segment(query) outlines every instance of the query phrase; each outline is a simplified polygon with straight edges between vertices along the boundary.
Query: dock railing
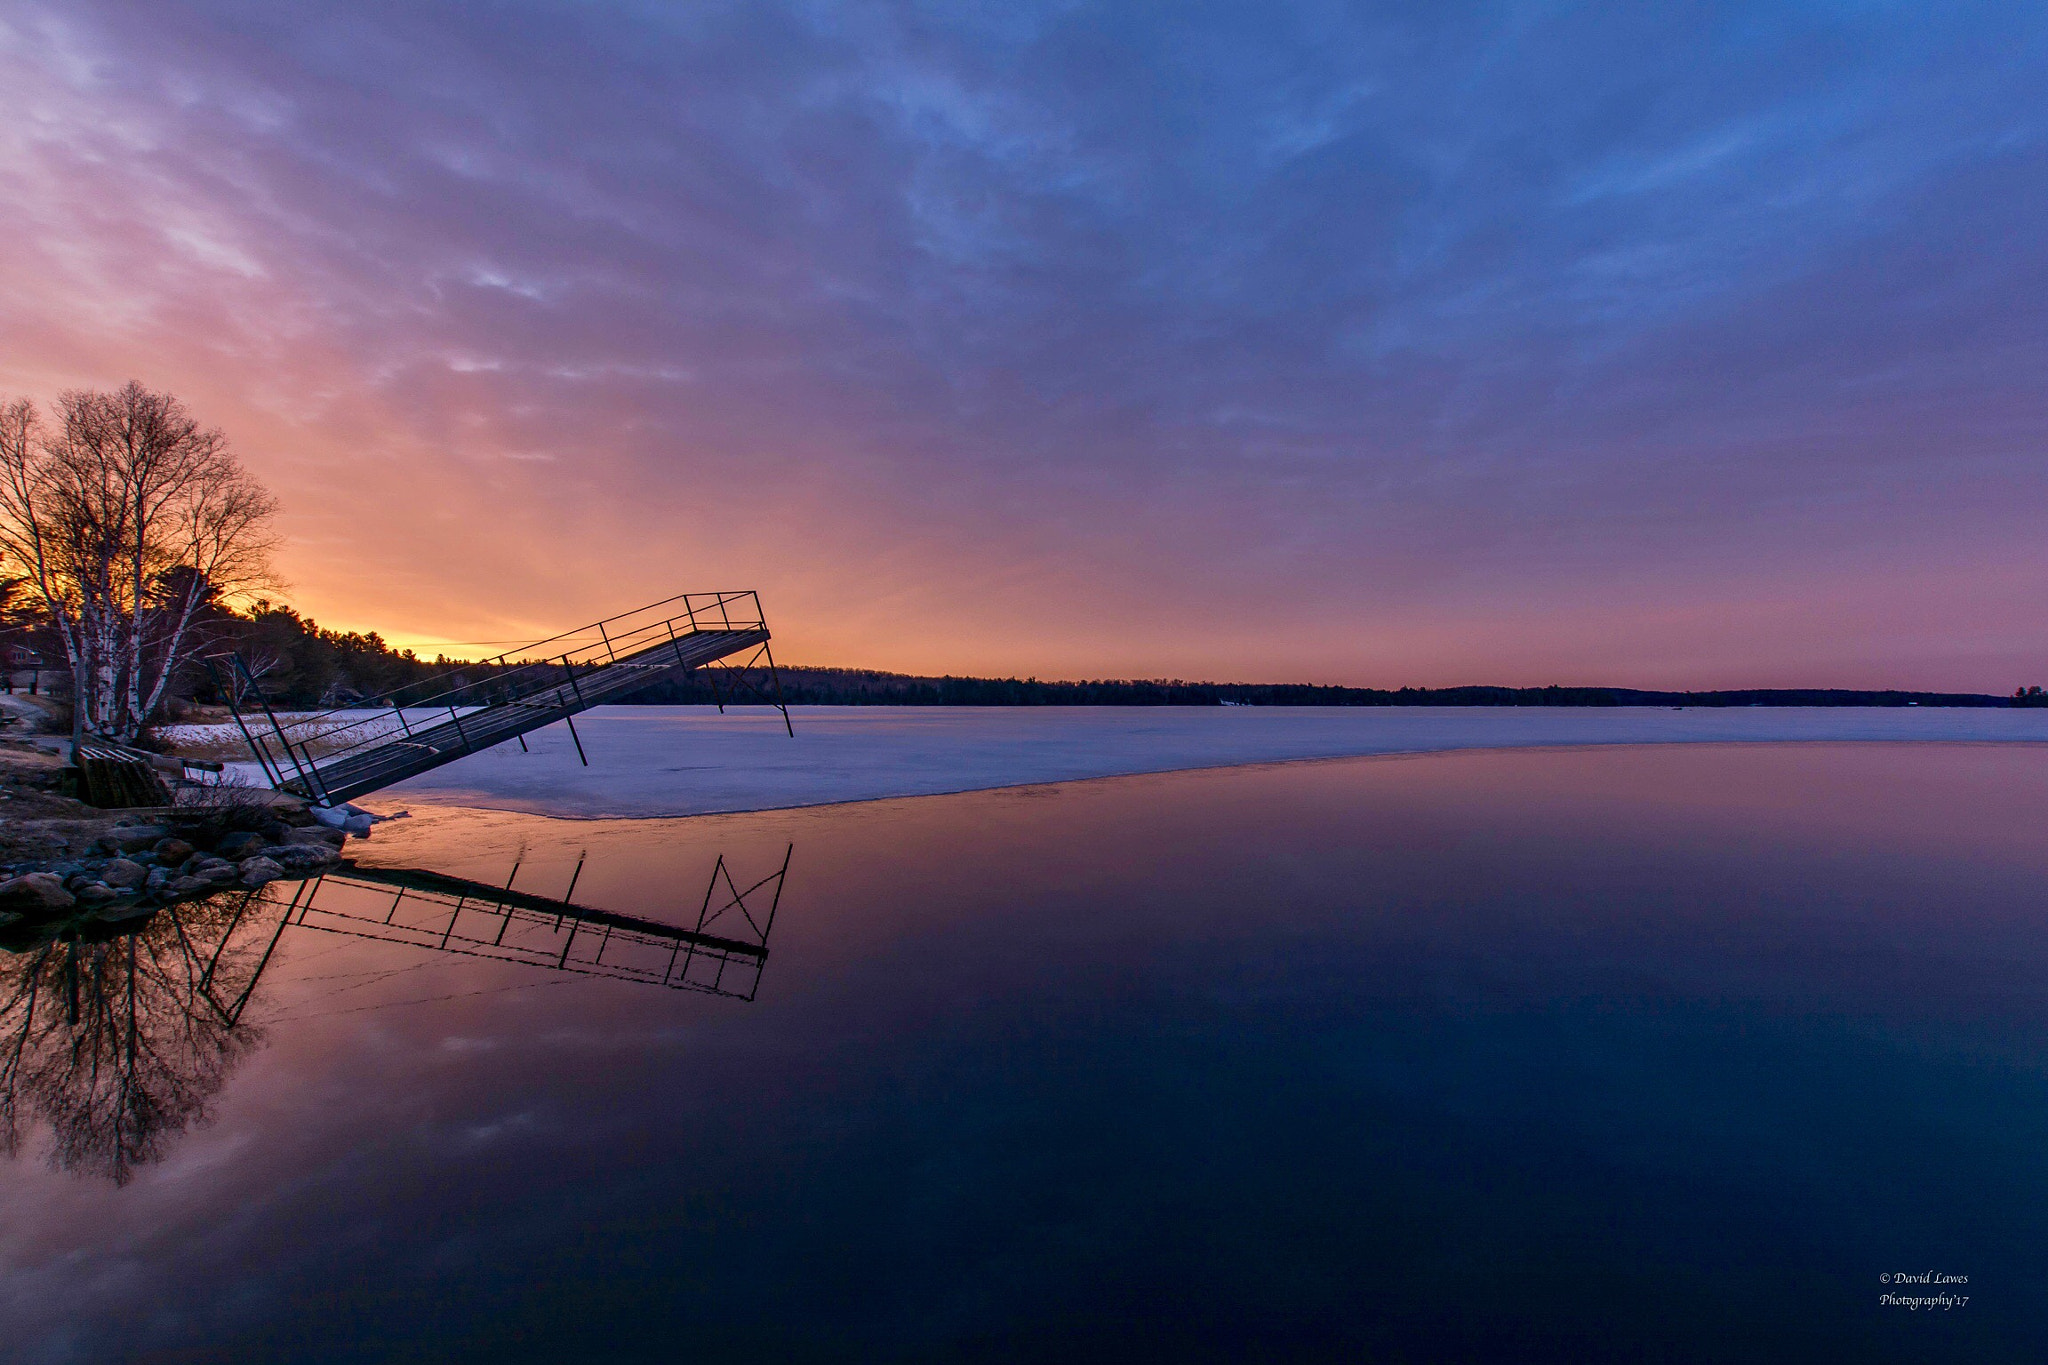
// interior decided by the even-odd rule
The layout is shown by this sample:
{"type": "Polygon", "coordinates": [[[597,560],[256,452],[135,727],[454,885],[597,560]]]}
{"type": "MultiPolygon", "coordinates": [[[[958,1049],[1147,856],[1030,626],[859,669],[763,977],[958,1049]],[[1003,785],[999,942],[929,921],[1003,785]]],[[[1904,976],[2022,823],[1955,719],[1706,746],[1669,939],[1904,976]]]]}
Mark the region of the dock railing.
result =
{"type": "MultiPolygon", "coordinates": [[[[213,659],[206,661],[240,731],[271,785],[281,786],[292,779],[308,793],[318,793],[317,768],[411,736],[416,730],[452,722],[459,732],[465,716],[567,688],[581,699],[583,682],[603,670],[623,664],[660,666],[671,648],[678,664],[685,663],[684,641],[707,635],[759,636],[765,652],[768,630],[756,590],[681,594],[479,660],[455,663],[443,670],[386,692],[377,706],[340,706],[316,713],[279,717],[240,655],[226,656],[226,667],[240,679],[222,679],[213,659]]],[[[763,702],[780,707],[780,699],[761,693],[763,702]]]]}

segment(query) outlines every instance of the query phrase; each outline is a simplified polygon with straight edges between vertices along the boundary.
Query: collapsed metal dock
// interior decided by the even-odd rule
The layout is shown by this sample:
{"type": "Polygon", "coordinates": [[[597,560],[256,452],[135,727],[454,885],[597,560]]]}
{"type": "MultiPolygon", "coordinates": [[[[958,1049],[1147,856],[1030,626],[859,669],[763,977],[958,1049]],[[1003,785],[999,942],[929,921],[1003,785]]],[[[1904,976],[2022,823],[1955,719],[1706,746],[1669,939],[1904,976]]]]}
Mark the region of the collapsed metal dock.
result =
{"type": "MultiPolygon", "coordinates": [[[[730,679],[733,697],[743,690],[778,710],[793,735],[769,646],[771,636],[754,590],[677,596],[482,660],[457,666],[395,691],[376,708],[348,707],[280,720],[239,655],[228,661],[241,683],[220,688],[251,750],[273,788],[326,805],[337,805],[508,741],[561,720],[573,728],[574,715],[700,668],[714,667],[730,679]],[[243,692],[257,705],[236,699],[243,692]],[[765,671],[765,688],[754,675],[765,671]]],[[[721,711],[727,698],[713,679],[721,711]]]]}

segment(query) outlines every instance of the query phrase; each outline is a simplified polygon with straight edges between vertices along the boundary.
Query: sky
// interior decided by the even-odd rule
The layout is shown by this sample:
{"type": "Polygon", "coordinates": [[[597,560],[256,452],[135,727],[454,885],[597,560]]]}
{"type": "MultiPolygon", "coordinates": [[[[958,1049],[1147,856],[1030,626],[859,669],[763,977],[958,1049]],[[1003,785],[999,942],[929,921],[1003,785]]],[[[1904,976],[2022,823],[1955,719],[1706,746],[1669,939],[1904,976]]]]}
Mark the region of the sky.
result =
{"type": "Polygon", "coordinates": [[[1859,686],[2003,691],[2048,679],[2042,591],[2048,571],[2048,7],[2000,3],[1558,3],[782,4],[0,0],[0,396],[140,382],[179,394],[282,499],[286,597],[323,624],[474,655],[688,590],[758,588],[784,661],[916,671],[1430,685],[1859,686]]]}

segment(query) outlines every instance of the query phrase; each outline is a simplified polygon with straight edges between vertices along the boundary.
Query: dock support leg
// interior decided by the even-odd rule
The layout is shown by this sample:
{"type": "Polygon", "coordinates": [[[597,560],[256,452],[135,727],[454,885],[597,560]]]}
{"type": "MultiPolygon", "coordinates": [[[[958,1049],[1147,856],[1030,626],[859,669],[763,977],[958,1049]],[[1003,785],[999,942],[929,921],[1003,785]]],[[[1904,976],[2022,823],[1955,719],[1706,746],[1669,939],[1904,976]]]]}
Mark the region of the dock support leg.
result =
{"type": "Polygon", "coordinates": [[[761,648],[768,665],[771,681],[775,695],[773,703],[782,714],[788,736],[794,738],[794,733],[786,702],[783,696],[777,669],[768,643],[764,641],[761,648]]]}

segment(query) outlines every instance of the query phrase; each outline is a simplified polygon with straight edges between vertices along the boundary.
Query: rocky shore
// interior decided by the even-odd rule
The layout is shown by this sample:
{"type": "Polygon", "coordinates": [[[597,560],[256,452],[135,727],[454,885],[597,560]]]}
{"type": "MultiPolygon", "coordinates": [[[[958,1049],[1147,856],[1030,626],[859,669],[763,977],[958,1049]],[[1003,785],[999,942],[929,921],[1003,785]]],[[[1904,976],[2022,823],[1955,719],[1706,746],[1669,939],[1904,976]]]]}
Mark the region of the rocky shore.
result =
{"type": "Polygon", "coordinates": [[[137,814],[94,811],[62,797],[36,791],[44,774],[16,771],[8,782],[10,808],[61,803],[65,810],[38,810],[31,821],[0,817],[6,837],[0,841],[17,860],[0,864],[0,950],[85,930],[93,923],[112,925],[144,917],[167,905],[231,890],[252,890],[273,881],[315,876],[339,863],[348,835],[317,823],[301,803],[277,800],[271,793],[225,791],[206,802],[137,814]]]}

